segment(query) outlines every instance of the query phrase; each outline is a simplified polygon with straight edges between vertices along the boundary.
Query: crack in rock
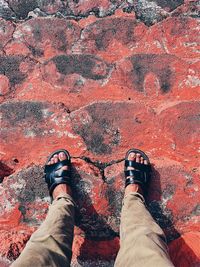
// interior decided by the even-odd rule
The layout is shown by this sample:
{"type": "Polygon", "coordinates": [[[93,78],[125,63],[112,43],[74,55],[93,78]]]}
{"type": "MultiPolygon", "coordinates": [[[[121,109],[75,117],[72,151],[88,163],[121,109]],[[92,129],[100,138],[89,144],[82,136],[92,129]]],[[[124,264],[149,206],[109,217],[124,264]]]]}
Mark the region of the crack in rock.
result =
{"type": "MultiPolygon", "coordinates": [[[[95,16],[99,18],[107,17],[113,15],[118,10],[122,10],[123,12],[130,13],[135,12],[137,18],[148,26],[150,26],[161,21],[172,15],[176,9],[180,6],[184,4],[184,0],[167,1],[163,0],[151,0],[153,1],[143,0],[136,1],[130,0],[124,1],[120,0],[112,1],[105,1],[104,5],[99,1],[88,1],[86,6],[83,1],[80,5],[79,1],[68,1],[66,2],[58,0],[54,1],[28,0],[6,0],[0,0],[0,17],[1,17],[7,20],[12,20],[17,21],[30,19],[34,17],[55,17],[69,19],[78,21],[82,19],[86,18],[90,16],[95,16]]],[[[188,4],[189,8],[187,12],[189,16],[198,16],[198,7],[197,9],[198,4],[193,1],[188,4]]]]}
{"type": "Polygon", "coordinates": [[[74,158],[78,158],[83,160],[87,163],[89,163],[93,165],[98,168],[102,177],[102,179],[105,183],[106,182],[105,171],[103,170],[109,166],[111,166],[118,163],[122,162],[125,159],[123,158],[124,159],[113,160],[109,162],[105,162],[103,163],[99,161],[94,161],[92,160],[88,157],[83,156],[81,157],[71,157],[74,158]]]}

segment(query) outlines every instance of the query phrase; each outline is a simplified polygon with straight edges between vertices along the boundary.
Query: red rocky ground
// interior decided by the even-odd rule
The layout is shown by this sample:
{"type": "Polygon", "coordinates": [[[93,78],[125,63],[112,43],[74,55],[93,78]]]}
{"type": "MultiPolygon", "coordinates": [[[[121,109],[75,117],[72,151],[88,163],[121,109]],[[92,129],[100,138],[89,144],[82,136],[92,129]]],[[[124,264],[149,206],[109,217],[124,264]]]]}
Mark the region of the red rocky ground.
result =
{"type": "Polygon", "coordinates": [[[73,266],[112,266],[119,247],[119,226],[121,203],[124,188],[123,167],[124,154],[130,147],[136,147],[146,151],[152,161],[154,172],[148,199],[148,205],[151,213],[164,230],[168,239],[171,257],[176,267],[200,267],[200,173],[199,164],[200,142],[200,116],[199,41],[198,1],[181,0],[173,1],[152,0],[124,1],[63,1],[1,0],[0,5],[0,109],[1,113],[0,212],[0,266],[6,266],[17,258],[32,233],[45,218],[49,202],[48,193],[42,179],[44,163],[48,154],[58,148],[67,148],[73,157],[74,179],[76,183],[76,197],[80,210],[80,216],[77,220],[73,250],[73,266]]]}

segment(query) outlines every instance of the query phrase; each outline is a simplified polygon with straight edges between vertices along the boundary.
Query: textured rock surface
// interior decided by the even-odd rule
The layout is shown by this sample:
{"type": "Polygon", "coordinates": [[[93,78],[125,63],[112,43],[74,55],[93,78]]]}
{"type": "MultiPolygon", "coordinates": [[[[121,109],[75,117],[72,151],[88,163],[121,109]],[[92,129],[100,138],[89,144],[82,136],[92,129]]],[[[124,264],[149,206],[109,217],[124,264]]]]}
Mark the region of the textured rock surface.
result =
{"type": "Polygon", "coordinates": [[[0,174],[0,266],[8,266],[10,262],[17,258],[32,233],[45,218],[49,203],[48,193],[42,177],[44,163],[48,154],[54,150],[62,147],[68,149],[72,155],[74,180],[76,185],[75,197],[80,209],[80,215],[77,219],[73,249],[73,266],[112,266],[119,247],[119,227],[121,203],[124,189],[123,162],[125,152],[131,147],[137,147],[147,152],[153,164],[153,176],[147,201],[150,212],[166,233],[172,259],[176,267],[197,267],[200,263],[200,196],[199,192],[200,182],[199,156],[200,148],[200,119],[199,36],[199,1],[164,1],[160,0],[116,1],[62,1],[0,0],[0,104],[1,119],[0,174]]]}

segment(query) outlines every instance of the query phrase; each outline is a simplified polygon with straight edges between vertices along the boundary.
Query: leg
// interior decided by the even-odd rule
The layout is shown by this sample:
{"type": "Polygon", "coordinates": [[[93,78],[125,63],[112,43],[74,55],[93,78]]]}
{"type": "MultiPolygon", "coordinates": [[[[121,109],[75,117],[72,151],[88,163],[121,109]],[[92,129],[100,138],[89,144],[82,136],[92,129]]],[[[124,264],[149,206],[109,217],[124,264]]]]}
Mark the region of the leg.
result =
{"type": "MultiPolygon", "coordinates": [[[[121,218],[120,233],[120,249],[115,263],[115,267],[123,267],[121,266],[130,267],[170,267],[174,266],[170,260],[164,234],[162,230],[156,223],[146,208],[144,203],[144,199],[142,195],[142,191],[139,185],[133,184],[126,187],[122,210],[121,218]]],[[[136,162],[145,162],[141,157],[137,155],[136,158],[136,162]]],[[[135,160],[135,156],[131,152],[129,160],[135,160]]]]}
{"type": "MultiPolygon", "coordinates": [[[[36,267],[45,266],[43,267],[50,266],[56,267],[61,266],[70,266],[72,252],[71,250],[73,238],[74,222],[74,209],[75,205],[72,199],[70,187],[64,184],[59,184],[61,185],[57,185],[53,192],[53,202],[49,209],[48,215],[43,223],[36,232],[32,235],[25,248],[18,259],[12,264],[12,267],[23,267],[38,266],[36,267]]],[[[61,160],[65,160],[65,155],[59,153],[59,159],[61,160]]],[[[52,164],[57,162],[58,158],[54,157],[56,158],[50,163],[52,164]]],[[[66,169],[68,167],[62,167],[66,169]]]]}

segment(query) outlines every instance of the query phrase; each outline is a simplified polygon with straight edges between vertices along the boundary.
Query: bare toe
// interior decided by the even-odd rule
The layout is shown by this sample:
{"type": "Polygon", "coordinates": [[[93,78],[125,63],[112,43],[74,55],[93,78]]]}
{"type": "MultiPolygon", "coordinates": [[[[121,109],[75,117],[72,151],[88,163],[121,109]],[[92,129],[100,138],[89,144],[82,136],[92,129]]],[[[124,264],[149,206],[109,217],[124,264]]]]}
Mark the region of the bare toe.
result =
{"type": "Polygon", "coordinates": [[[62,161],[66,159],[67,158],[64,152],[60,152],[58,156],[60,161],[62,161]]]}
{"type": "Polygon", "coordinates": [[[128,156],[128,160],[135,160],[136,156],[137,155],[133,152],[131,152],[128,156]]]}
{"type": "MultiPolygon", "coordinates": [[[[128,156],[128,160],[135,161],[136,157],[136,154],[133,152],[131,152],[128,156]]],[[[128,167],[127,170],[132,170],[135,168],[131,167],[128,167]]]]}
{"type": "Polygon", "coordinates": [[[140,163],[138,162],[140,162],[140,158],[141,156],[138,152],[136,155],[136,162],[140,163]]]}
{"type": "Polygon", "coordinates": [[[54,159],[53,157],[50,161],[50,164],[54,164],[54,159]]]}
{"type": "Polygon", "coordinates": [[[55,157],[54,159],[54,163],[58,163],[59,159],[58,161],[58,157],[55,157]]]}
{"type": "Polygon", "coordinates": [[[144,164],[147,165],[148,165],[148,161],[146,160],[144,160],[144,164]]]}
{"type": "Polygon", "coordinates": [[[53,157],[54,160],[54,164],[58,162],[58,154],[55,154],[53,157]]]}
{"type": "Polygon", "coordinates": [[[143,164],[144,164],[144,158],[142,156],[140,159],[140,163],[143,164]]]}
{"type": "MultiPolygon", "coordinates": [[[[67,157],[65,153],[64,152],[60,152],[58,155],[59,160],[62,161],[66,159],[67,159],[67,157]]],[[[68,166],[63,166],[62,168],[63,170],[67,170],[68,168],[68,166]]]]}

